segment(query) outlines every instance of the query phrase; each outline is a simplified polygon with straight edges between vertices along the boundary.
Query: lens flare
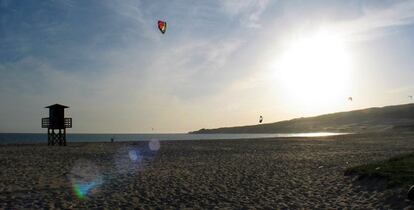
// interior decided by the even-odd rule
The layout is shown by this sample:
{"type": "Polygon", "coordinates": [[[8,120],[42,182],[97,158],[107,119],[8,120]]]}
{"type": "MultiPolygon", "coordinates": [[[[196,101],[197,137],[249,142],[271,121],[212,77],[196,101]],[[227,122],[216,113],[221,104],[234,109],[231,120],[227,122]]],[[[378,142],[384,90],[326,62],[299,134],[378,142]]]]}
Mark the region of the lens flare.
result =
{"type": "Polygon", "coordinates": [[[144,169],[145,164],[149,163],[153,158],[155,156],[156,152],[159,148],[159,141],[158,143],[154,141],[153,144],[145,142],[139,142],[129,146],[121,147],[115,155],[114,159],[116,168],[118,173],[125,174],[130,174],[144,169]]]}
{"type": "Polygon", "coordinates": [[[159,140],[155,139],[153,139],[149,141],[148,145],[150,149],[150,150],[154,151],[158,151],[160,148],[160,144],[159,140]]]}
{"type": "Polygon", "coordinates": [[[129,157],[131,160],[132,161],[140,161],[138,160],[142,157],[139,155],[139,151],[134,150],[130,150],[128,153],[129,157]]]}
{"type": "Polygon", "coordinates": [[[80,199],[84,199],[89,192],[97,186],[97,183],[94,181],[90,183],[80,184],[75,184],[73,187],[73,189],[75,193],[76,197],[78,197],[80,199]]]}
{"type": "Polygon", "coordinates": [[[82,189],[81,191],[81,187],[79,185],[75,184],[73,187],[73,190],[77,198],[82,199],[86,198],[85,197],[85,193],[86,194],[82,189]]]}
{"type": "Polygon", "coordinates": [[[68,179],[69,179],[73,187],[73,191],[75,195],[78,199],[84,199],[90,194],[97,191],[99,187],[103,182],[102,176],[98,167],[93,162],[86,160],[78,160],[74,165],[71,171],[68,175],[68,179]]]}
{"type": "Polygon", "coordinates": [[[128,147],[124,147],[120,148],[115,156],[114,161],[115,159],[115,165],[118,173],[123,173],[121,174],[129,173],[133,173],[142,168],[142,160],[143,160],[141,148],[140,147],[132,146],[126,146],[128,147]]]}

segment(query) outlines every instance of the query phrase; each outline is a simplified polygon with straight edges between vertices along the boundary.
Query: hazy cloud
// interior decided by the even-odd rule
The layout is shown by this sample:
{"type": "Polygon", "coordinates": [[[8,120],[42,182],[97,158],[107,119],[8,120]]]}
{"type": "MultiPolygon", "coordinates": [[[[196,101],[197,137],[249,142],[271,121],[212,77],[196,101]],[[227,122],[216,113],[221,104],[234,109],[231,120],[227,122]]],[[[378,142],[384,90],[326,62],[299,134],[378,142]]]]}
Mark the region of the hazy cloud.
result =
{"type": "Polygon", "coordinates": [[[233,0],[225,0],[223,1],[219,1],[221,5],[223,11],[229,15],[238,18],[240,23],[242,26],[253,27],[253,28],[261,26],[260,21],[260,17],[266,8],[268,4],[268,0],[247,0],[243,1],[233,0]]]}
{"type": "Polygon", "coordinates": [[[384,7],[380,7],[366,6],[361,8],[362,13],[359,17],[336,24],[335,29],[336,27],[339,31],[349,35],[353,35],[363,40],[378,37],[385,33],[387,28],[414,24],[414,1],[398,1],[390,5],[384,7]]]}

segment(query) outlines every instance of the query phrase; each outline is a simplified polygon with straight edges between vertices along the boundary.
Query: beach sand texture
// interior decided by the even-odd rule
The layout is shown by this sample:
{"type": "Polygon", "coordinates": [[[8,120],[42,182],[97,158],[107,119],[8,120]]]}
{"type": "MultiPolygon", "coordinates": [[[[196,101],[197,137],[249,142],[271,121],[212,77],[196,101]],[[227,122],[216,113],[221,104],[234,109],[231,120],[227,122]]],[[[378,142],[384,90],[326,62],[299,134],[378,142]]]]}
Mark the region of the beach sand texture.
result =
{"type": "Polygon", "coordinates": [[[49,147],[45,145],[0,145],[0,209],[43,209],[68,208],[83,209],[87,208],[126,209],[134,208],[141,209],[279,209],[334,209],[341,208],[364,209],[414,209],[414,203],[405,199],[405,188],[384,189],[381,181],[359,181],[354,177],[344,176],[344,170],[348,167],[383,159],[396,155],[414,151],[414,135],[387,134],[379,133],[324,137],[302,138],[282,138],[249,140],[179,141],[160,142],[160,147],[158,151],[146,153],[147,142],[87,143],[71,143],[66,147],[49,147]],[[74,185],[78,182],[93,183],[89,192],[81,198],[75,194],[74,185]]]}

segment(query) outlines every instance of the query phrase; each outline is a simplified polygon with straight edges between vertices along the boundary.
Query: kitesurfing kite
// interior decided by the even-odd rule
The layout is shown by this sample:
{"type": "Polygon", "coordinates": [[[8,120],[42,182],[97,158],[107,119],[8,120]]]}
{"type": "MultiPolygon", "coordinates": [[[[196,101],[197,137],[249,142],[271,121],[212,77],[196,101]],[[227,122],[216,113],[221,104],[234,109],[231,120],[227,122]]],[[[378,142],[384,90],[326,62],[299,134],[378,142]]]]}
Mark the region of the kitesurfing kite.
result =
{"type": "Polygon", "coordinates": [[[352,97],[348,97],[349,102],[350,101],[353,101],[353,98],[352,97]]]}
{"type": "Polygon", "coordinates": [[[260,123],[262,123],[263,119],[262,115],[261,117],[260,115],[259,122],[260,123]]]}
{"type": "Polygon", "coordinates": [[[159,20],[158,23],[158,28],[163,35],[166,31],[167,25],[168,24],[164,21],[159,20]]]}
{"type": "Polygon", "coordinates": [[[413,96],[411,95],[409,95],[408,98],[413,99],[413,96]]]}

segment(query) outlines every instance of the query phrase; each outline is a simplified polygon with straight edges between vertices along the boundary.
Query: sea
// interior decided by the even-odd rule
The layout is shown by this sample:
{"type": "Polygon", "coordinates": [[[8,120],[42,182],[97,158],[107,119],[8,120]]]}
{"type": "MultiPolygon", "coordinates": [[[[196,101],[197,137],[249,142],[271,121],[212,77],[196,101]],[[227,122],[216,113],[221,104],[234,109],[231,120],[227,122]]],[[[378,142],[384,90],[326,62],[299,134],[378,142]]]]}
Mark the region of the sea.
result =
{"type": "MultiPolygon", "coordinates": [[[[124,141],[147,141],[154,140],[163,141],[186,140],[224,140],[247,139],[258,139],[280,137],[318,137],[338,135],[344,135],[348,133],[337,133],[319,132],[317,133],[287,133],[257,134],[188,134],[184,133],[162,134],[67,134],[67,142],[110,142],[112,138],[117,142],[124,141]]],[[[0,133],[0,144],[20,144],[43,143],[47,142],[47,133],[0,133]]]]}

